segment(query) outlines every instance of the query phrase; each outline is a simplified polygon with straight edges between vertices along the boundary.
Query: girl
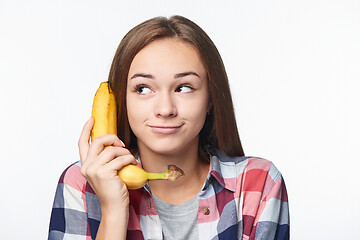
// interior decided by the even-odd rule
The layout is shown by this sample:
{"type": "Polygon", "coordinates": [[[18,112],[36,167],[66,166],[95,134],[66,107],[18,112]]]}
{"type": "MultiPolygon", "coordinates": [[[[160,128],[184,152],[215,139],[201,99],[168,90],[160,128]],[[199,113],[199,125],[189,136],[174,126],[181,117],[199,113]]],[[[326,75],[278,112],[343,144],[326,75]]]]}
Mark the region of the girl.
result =
{"type": "Polygon", "coordinates": [[[50,222],[49,239],[242,239],[289,239],[289,221],[287,195],[282,176],[270,161],[253,157],[245,157],[238,134],[228,80],[222,60],[214,44],[203,30],[193,22],[181,16],[174,16],[168,19],[160,17],[148,20],[133,28],[122,40],[117,50],[111,67],[108,81],[115,95],[118,109],[118,136],[106,135],[95,139],[89,144],[90,133],[94,122],[91,117],[85,125],[79,140],[80,161],[67,168],[60,178],[56,194],[50,222]],[[116,173],[127,164],[137,164],[149,172],[162,172],[171,163],[183,169],[186,175],[175,181],[151,181],[143,188],[129,191],[116,173]]]}

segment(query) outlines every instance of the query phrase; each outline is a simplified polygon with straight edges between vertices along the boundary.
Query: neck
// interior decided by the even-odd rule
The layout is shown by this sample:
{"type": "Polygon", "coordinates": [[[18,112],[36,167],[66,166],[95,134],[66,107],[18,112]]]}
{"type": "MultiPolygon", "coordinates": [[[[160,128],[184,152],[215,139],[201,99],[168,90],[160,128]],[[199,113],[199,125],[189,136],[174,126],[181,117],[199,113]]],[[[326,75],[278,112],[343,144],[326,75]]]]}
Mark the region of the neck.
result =
{"type": "Polygon", "coordinates": [[[206,179],[209,169],[209,162],[201,159],[198,154],[198,146],[189,146],[186,151],[182,151],[177,154],[161,154],[153,152],[146,148],[139,148],[141,155],[141,160],[144,170],[148,172],[162,172],[166,170],[169,165],[175,165],[184,171],[185,175],[174,181],[150,181],[149,186],[153,194],[154,194],[163,201],[174,204],[179,204],[187,201],[194,197],[201,189],[206,179]]]}

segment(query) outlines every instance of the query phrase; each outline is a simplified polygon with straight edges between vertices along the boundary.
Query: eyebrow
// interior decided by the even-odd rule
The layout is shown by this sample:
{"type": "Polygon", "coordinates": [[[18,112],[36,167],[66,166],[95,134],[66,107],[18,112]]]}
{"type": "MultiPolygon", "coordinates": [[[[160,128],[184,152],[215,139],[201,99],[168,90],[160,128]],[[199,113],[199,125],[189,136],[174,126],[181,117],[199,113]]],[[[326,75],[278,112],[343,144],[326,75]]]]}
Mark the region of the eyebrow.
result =
{"type": "Polygon", "coordinates": [[[198,77],[200,76],[196,73],[194,72],[185,72],[183,73],[179,73],[175,75],[175,78],[179,78],[184,77],[190,75],[194,75],[198,77]]]}
{"type": "Polygon", "coordinates": [[[131,78],[131,79],[139,77],[146,78],[148,78],[153,79],[154,77],[153,76],[149,74],[137,73],[138,74],[134,74],[131,78]]]}
{"type": "MultiPolygon", "coordinates": [[[[175,79],[180,78],[187,76],[192,75],[196,76],[200,78],[198,74],[194,72],[190,71],[191,72],[186,72],[175,74],[174,77],[175,79]]],[[[133,79],[139,77],[145,78],[154,79],[154,76],[150,74],[141,73],[137,73],[133,75],[130,79],[133,79]]]]}

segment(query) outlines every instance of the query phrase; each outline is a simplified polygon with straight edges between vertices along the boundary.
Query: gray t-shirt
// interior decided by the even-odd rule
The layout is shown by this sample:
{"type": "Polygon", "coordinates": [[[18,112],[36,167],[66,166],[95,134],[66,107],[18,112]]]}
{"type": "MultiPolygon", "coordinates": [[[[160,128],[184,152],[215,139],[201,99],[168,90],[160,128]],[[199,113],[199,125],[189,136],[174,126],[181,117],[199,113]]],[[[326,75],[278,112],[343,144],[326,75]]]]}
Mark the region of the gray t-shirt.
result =
{"type": "Polygon", "coordinates": [[[155,204],[162,226],[164,240],[195,240],[199,239],[198,233],[199,235],[197,220],[198,222],[198,197],[196,196],[192,199],[182,204],[176,205],[167,203],[163,201],[157,197],[152,193],[155,204]]]}

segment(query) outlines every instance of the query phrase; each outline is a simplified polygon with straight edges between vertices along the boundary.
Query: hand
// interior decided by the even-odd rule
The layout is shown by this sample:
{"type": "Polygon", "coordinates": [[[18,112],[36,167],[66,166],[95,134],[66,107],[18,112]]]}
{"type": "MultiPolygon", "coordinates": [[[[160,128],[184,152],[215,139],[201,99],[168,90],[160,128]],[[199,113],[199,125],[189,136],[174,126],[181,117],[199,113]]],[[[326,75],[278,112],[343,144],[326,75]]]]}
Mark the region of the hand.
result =
{"type": "Polygon", "coordinates": [[[129,204],[129,194],[126,186],[117,175],[117,172],[123,167],[129,164],[136,164],[136,159],[125,146],[123,142],[116,135],[106,135],[93,139],[91,146],[89,143],[91,131],[95,120],[91,117],[84,126],[78,143],[81,162],[81,172],[87,180],[95,192],[100,201],[102,209],[127,208],[129,204]]]}

